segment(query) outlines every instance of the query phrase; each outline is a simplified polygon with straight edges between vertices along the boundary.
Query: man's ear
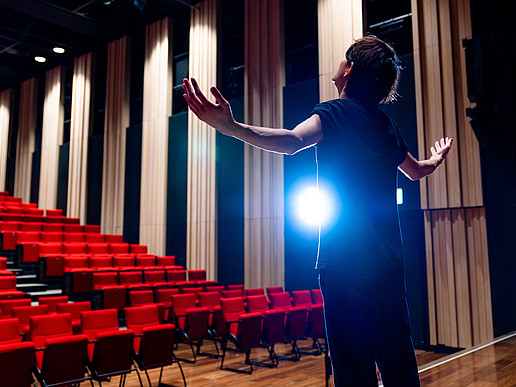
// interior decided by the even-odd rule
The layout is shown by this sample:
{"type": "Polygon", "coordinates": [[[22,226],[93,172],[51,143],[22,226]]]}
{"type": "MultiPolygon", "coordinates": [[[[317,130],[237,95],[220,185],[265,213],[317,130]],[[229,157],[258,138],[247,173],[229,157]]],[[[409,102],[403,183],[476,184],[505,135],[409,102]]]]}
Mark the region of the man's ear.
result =
{"type": "Polygon", "coordinates": [[[343,77],[346,78],[347,78],[352,74],[353,64],[354,64],[352,61],[349,67],[345,72],[343,77]]]}

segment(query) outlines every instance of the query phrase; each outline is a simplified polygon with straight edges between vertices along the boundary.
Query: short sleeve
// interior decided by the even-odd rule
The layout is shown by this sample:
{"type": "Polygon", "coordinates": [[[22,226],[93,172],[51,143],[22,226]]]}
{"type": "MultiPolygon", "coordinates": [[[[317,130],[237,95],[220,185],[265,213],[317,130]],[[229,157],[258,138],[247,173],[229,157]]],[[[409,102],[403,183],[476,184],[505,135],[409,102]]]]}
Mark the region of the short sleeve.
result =
{"type": "Polygon", "coordinates": [[[406,157],[408,152],[408,148],[395,122],[391,120],[395,133],[397,148],[396,160],[396,164],[397,166],[401,165],[404,161],[406,157]]]}

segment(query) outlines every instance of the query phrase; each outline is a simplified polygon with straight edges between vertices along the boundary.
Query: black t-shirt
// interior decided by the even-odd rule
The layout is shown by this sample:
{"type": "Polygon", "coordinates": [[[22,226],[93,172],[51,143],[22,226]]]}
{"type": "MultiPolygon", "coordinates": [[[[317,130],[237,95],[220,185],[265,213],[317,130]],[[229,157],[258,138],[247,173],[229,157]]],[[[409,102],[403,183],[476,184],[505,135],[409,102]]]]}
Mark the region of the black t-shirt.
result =
{"type": "Polygon", "coordinates": [[[407,147],[392,119],[376,107],[369,107],[354,99],[347,98],[328,101],[316,106],[311,114],[318,114],[322,122],[323,138],[317,145],[317,155],[320,187],[327,190],[332,203],[332,218],[329,223],[321,226],[319,250],[317,265],[318,269],[338,270],[355,276],[382,277],[389,273],[403,273],[402,254],[402,244],[398,218],[396,198],[397,178],[397,168],[404,160],[407,154],[407,147]]]}

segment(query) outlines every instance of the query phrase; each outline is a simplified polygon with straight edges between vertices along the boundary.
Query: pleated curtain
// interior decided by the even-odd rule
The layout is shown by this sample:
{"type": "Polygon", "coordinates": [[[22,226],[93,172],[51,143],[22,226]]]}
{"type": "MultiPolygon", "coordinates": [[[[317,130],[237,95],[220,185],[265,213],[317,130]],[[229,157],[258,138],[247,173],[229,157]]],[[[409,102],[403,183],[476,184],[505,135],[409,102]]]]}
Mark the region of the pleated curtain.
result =
{"type": "MultiPolygon", "coordinates": [[[[276,286],[284,286],[284,201],[283,156],[245,145],[245,171],[244,184],[245,188],[244,255],[244,282],[246,287],[250,288],[276,286]]],[[[246,0],[245,5],[245,120],[248,124],[281,128],[283,123],[283,105],[282,96],[284,83],[283,22],[280,0],[246,0]]]]}
{"type": "Polygon", "coordinates": [[[426,248],[429,314],[430,344],[466,348],[490,340],[493,336],[489,267],[485,213],[483,204],[479,146],[466,115],[466,108],[470,106],[467,94],[465,57],[462,40],[471,37],[470,0],[442,0],[438,1],[422,0],[412,0],[412,13],[418,140],[420,158],[431,157],[429,149],[437,139],[448,136],[457,140],[445,163],[432,175],[421,181],[421,201],[424,212],[426,248]]]}
{"type": "Polygon", "coordinates": [[[165,255],[166,243],[166,216],[168,145],[169,119],[172,109],[172,90],[173,86],[172,69],[172,19],[164,19],[146,27],[146,39],[144,73],[142,144],[141,204],[140,209],[140,243],[148,246],[149,253],[157,255],[165,255]]]}
{"type": "Polygon", "coordinates": [[[0,191],[5,191],[7,161],[8,143],[10,123],[11,113],[11,106],[12,90],[8,89],[0,93],[0,191]]]}
{"type": "Polygon", "coordinates": [[[94,53],[89,53],[75,59],[72,89],[72,106],[70,132],[69,159],[68,184],[67,197],[67,216],[71,217],[80,218],[81,225],[86,223],[87,197],[87,177],[88,145],[91,123],[90,119],[91,115],[93,71],[94,57],[94,53]]]}
{"type": "Polygon", "coordinates": [[[130,41],[128,37],[124,37],[109,44],[108,49],[106,87],[106,99],[104,133],[103,171],[102,184],[101,221],[101,232],[108,234],[123,234],[124,210],[125,169],[126,151],[126,130],[129,125],[130,108],[130,41]]]}
{"type": "Polygon", "coordinates": [[[64,68],[60,66],[46,72],[46,78],[45,97],[43,109],[42,139],[38,204],[39,207],[45,209],[55,209],[57,204],[58,167],[59,163],[59,148],[63,140],[64,109],[63,105],[64,97],[64,68]]]}
{"type": "MultiPolygon", "coordinates": [[[[189,269],[205,269],[209,280],[216,280],[217,269],[216,228],[217,211],[216,210],[216,131],[196,118],[193,113],[189,111],[188,122],[187,223],[187,255],[186,264],[189,269]]],[[[212,95],[209,91],[210,86],[216,84],[217,78],[217,23],[216,12],[217,4],[216,0],[207,0],[191,11],[189,61],[189,75],[197,79],[206,95],[212,95]]]]}
{"type": "Polygon", "coordinates": [[[352,44],[354,40],[363,36],[363,29],[362,0],[318,0],[318,30],[319,64],[319,89],[321,102],[333,99],[338,98],[338,94],[331,80],[342,59],[345,59],[345,53],[348,47],[352,44]]]}
{"type": "Polygon", "coordinates": [[[38,83],[36,77],[25,81],[21,85],[17,144],[16,151],[16,161],[14,183],[14,195],[22,198],[23,202],[30,202],[30,195],[32,171],[32,159],[35,148],[36,115],[37,113],[37,91],[38,83]]]}

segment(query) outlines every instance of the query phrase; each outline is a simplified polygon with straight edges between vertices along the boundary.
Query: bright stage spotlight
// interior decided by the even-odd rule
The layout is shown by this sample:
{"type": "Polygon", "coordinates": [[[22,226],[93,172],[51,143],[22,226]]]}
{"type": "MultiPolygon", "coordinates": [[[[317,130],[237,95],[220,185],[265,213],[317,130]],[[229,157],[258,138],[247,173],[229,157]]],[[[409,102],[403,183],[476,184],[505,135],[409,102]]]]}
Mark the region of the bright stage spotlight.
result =
{"type": "Polygon", "coordinates": [[[296,201],[296,211],[301,221],[308,225],[314,226],[325,223],[330,217],[332,209],[328,193],[316,187],[305,187],[299,194],[296,201]]]}

